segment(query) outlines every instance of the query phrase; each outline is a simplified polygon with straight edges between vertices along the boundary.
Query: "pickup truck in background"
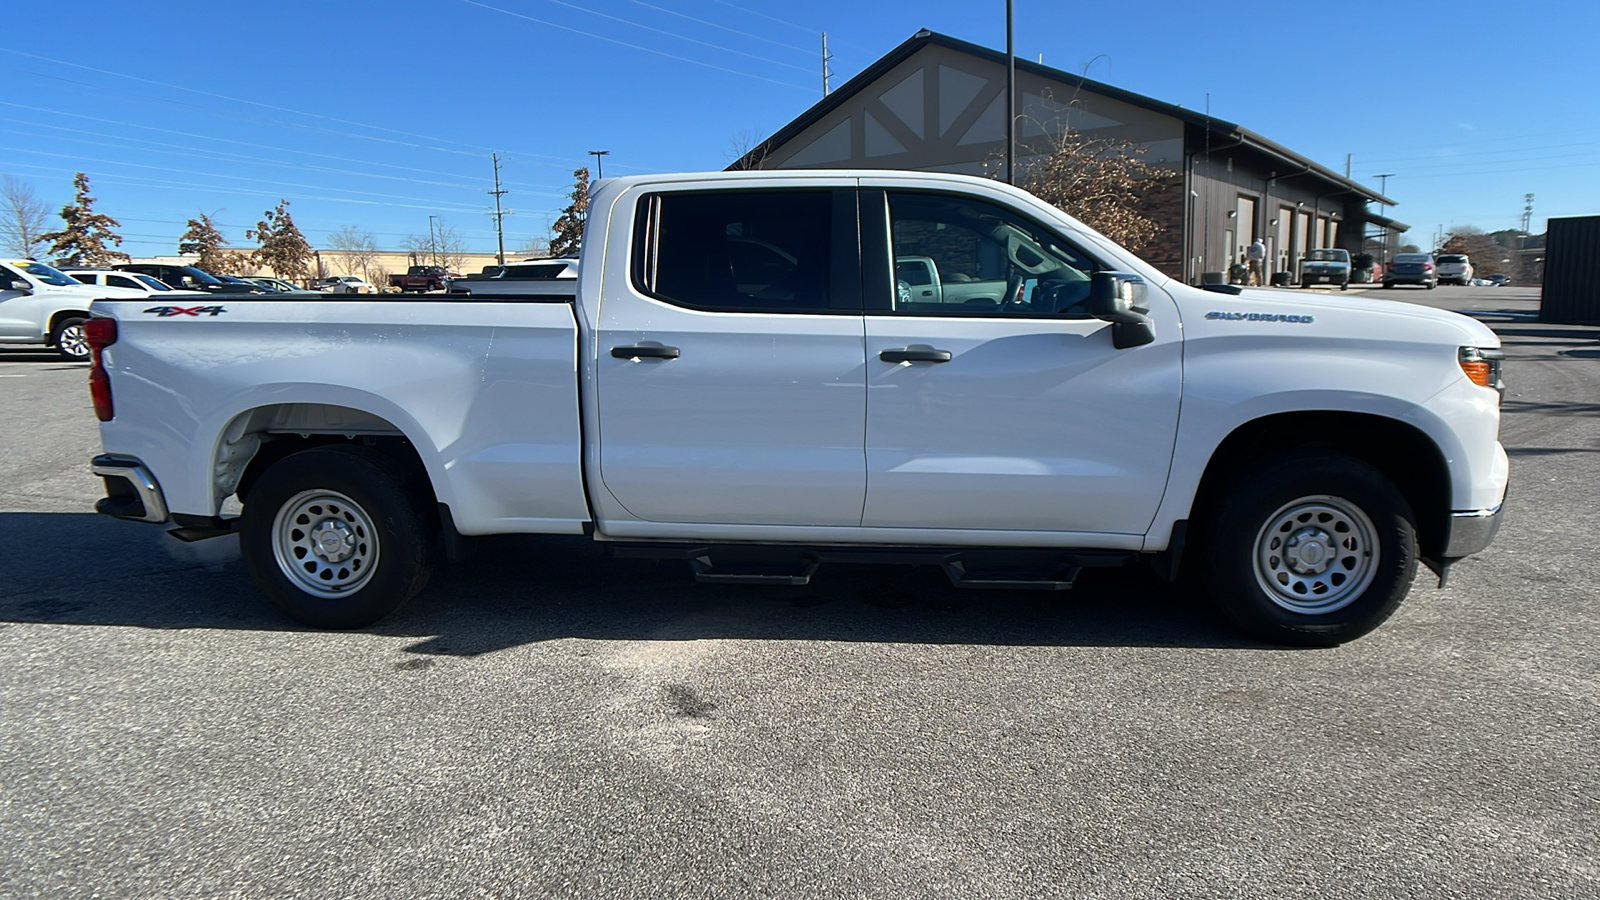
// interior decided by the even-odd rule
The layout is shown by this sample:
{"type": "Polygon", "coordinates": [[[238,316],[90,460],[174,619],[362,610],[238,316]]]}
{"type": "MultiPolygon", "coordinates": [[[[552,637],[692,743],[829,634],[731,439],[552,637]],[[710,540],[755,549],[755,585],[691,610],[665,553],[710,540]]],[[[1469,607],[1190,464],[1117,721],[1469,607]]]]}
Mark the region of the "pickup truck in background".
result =
{"type": "Polygon", "coordinates": [[[0,345],[43,345],[54,349],[62,356],[75,362],[89,359],[90,349],[83,336],[83,322],[89,318],[89,306],[95,298],[144,298],[145,291],[120,287],[86,285],[51,266],[29,259],[7,259],[0,262],[0,345]]]}
{"type": "Polygon", "coordinates": [[[1299,283],[1302,288],[1317,284],[1337,284],[1341,290],[1347,290],[1352,276],[1351,258],[1347,250],[1336,248],[1320,248],[1309,250],[1301,261],[1299,283]]]}
{"type": "Polygon", "coordinates": [[[577,259],[563,258],[542,260],[526,260],[488,268],[483,273],[449,280],[446,292],[451,295],[534,295],[571,297],[576,294],[579,264],[577,259]]]}
{"type": "Polygon", "coordinates": [[[389,275],[389,287],[397,288],[403,292],[423,292],[444,290],[449,280],[458,276],[450,272],[445,267],[434,265],[418,265],[409,267],[406,273],[389,275]]]}
{"type": "Polygon", "coordinates": [[[378,621],[420,591],[437,559],[461,559],[475,536],[514,533],[589,534],[619,555],[683,560],[705,582],[805,584],[821,564],[889,561],[938,566],[960,587],[1067,589],[1083,568],[1148,564],[1164,577],[1193,579],[1244,632],[1275,643],[1325,645],[1353,639],[1382,624],[1406,595],[1421,561],[1440,574],[1493,539],[1509,475],[1499,433],[1501,352],[1495,334],[1476,320],[1419,305],[1180,284],[1052,206],[1003,183],[957,175],[847,170],[634,176],[599,182],[586,228],[575,295],[423,299],[234,300],[203,315],[163,315],[140,302],[98,301],[86,333],[95,353],[90,386],[105,451],[92,464],[107,486],[101,513],[170,526],[182,540],[238,533],[247,570],[266,597],[297,621],[345,629],[378,621]]]}

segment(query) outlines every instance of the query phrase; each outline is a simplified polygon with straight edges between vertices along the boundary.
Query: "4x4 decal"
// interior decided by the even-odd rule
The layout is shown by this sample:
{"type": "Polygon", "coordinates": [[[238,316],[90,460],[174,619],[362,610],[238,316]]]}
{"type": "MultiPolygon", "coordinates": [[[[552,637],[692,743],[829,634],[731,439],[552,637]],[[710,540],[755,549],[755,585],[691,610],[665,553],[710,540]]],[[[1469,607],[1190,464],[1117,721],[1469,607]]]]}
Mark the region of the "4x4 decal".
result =
{"type": "Polygon", "coordinates": [[[143,310],[147,314],[153,314],[163,317],[170,317],[184,315],[197,317],[203,314],[214,317],[226,311],[223,306],[201,306],[189,307],[167,306],[158,306],[143,310]]]}

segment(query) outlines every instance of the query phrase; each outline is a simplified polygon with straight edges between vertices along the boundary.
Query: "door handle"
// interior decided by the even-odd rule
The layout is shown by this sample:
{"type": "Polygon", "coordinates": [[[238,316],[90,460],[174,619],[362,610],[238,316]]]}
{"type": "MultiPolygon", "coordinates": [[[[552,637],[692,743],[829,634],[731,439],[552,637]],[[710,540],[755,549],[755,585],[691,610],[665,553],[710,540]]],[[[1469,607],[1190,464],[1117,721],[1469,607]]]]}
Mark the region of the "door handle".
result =
{"type": "Polygon", "coordinates": [[[625,346],[613,347],[610,352],[613,357],[623,359],[647,358],[674,359],[680,356],[679,348],[667,346],[645,345],[643,346],[625,346]]]}
{"type": "Polygon", "coordinates": [[[922,362],[941,363],[950,361],[953,354],[949,351],[926,348],[908,349],[887,349],[880,352],[879,356],[880,360],[890,363],[913,362],[922,362]]]}

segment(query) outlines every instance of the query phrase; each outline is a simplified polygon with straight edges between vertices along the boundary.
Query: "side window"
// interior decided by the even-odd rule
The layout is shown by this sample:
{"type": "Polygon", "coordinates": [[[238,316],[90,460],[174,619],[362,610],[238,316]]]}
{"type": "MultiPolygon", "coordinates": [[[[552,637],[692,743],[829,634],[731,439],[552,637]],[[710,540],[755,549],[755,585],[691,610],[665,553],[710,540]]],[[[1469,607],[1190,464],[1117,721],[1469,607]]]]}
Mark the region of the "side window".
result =
{"type": "Polygon", "coordinates": [[[125,276],[106,275],[106,284],[110,286],[139,289],[144,290],[143,286],[133,279],[125,276]]]}
{"type": "Polygon", "coordinates": [[[71,273],[71,276],[77,281],[83,284],[90,285],[95,284],[95,277],[93,273],[71,273]]]}
{"type": "Polygon", "coordinates": [[[1087,317],[1086,305],[1095,262],[1043,228],[991,203],[959,195],[892,191],[887,194],[894,277],[892,308],[896,314],[953,316],[1018,316],[1087,317]]]}
{"type": "Polygon", "coordinates": [[[784,312],[805,313],[860,312],[860,297],[854,191],[836,190],[729,190],[663,193],[641,200],[634,252],[635,287],[654,298],[685,307],[720,312],[784,312]]]}

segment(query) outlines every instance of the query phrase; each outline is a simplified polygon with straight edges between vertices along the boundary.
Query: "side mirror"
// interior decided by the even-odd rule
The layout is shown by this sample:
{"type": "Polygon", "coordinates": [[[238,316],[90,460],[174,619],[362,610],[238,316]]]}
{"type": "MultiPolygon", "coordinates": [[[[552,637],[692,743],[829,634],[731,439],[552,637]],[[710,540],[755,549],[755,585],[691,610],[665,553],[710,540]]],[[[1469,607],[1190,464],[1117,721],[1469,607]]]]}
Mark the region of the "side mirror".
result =
{"type": "Polygon", "coordinates": [[[1088,303],[1090,314],[1099,319],[1113,323],[1112,334],[1115,349],[1126,349],[1150,343],[1155,340],[1154,323],[1147,315],[1149,309],[1146,299],[1147,285],[1140,276],[1130,273],[1105,271],[1093,273],[1088,303]]]}
{"type": "Polygon", "coordinates": [[[30,283],[24,280],[16,279],[18,280],[10,280],[7,290],[18,291],[25,293],[32,293],[32,287],[30,283]]]}

